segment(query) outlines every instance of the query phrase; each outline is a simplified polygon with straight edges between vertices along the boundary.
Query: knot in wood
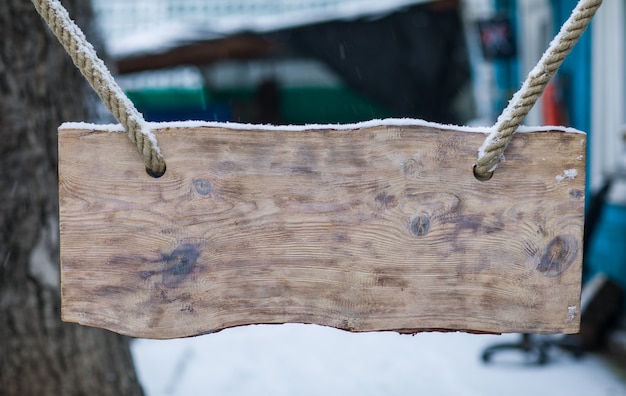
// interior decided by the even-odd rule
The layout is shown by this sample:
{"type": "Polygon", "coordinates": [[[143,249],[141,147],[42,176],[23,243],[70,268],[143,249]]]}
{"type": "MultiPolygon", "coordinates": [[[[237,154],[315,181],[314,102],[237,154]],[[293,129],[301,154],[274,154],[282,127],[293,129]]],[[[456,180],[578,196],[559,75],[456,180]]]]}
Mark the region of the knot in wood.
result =
{"type": "Polygon", "coordinates": [[[425,214],[421,214],[413,219],[410,226],[410,229],[413,234],[419,237],[424,236],[429,232],[430,228],[430,221],[429,216],[425,214]]]}

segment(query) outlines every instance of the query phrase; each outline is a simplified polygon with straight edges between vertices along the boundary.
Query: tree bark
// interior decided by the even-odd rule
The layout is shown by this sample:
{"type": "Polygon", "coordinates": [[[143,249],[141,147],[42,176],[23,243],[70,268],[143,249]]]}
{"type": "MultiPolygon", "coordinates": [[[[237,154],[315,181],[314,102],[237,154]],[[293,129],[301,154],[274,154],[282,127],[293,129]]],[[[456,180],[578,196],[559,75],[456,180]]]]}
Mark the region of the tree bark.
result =
{"type": "MultiPolygon", "coordinates": [[[[93,119],[95,99],[69,58],[44,24],[29,0],[1,0],[0,5],[0,136],[0,394],[8,395],[139,395],[143,393],[135,375],[128,339],[111,332],[60,322],[57,173],[57,127],[61,122],[93,119]]],[[[82,0],[63,0],[64,4],[81,27],[89,28],[93,18],[90,2],[82,0]]],[[[87,36],[93,38],[88,28],[87,36]]]]}

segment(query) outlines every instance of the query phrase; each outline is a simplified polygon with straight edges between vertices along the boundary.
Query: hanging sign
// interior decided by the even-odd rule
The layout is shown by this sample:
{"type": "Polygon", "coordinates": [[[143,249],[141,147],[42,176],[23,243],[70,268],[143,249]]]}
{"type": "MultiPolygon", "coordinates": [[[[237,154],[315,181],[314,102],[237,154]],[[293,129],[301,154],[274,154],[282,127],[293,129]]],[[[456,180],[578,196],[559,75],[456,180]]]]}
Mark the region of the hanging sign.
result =
{"type": "Polygon", "coordinates": [[[357,332],[387,330],[408,333],[437,329],[483,332],[577,333],[579,326],[585,171],[585,135],[571,130],[528,130],[515,135],[497,172],[489,181],[477,181],[471,170],[487,131],[399,120],[339,127],[269,127],[263,130],[248,126],[209,124],[153,125],[168,165],[164,176],[152,179],[126,136],[99,126],[65,125],[59,131],[59,178],[63,320],[96,326],[136,337],[171,338],[209,333],[236,326],[267,323],[312,323],[357,332]]]}

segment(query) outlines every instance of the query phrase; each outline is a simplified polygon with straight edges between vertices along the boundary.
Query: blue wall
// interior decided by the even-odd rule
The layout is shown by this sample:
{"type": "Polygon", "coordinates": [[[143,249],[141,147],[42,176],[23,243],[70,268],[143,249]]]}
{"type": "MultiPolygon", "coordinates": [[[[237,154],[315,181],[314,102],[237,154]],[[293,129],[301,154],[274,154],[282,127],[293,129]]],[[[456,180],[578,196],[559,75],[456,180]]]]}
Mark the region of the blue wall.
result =
{"type": "MultiPolygon", "coordinates": [[[[591,95],[592,45],[591,34],[592,26],[590,26],[565,60],[559,71],[559,75],[566,83],[564,100],[565,99],[570,119],[570,126],[580,130],[589,132],[591,129],[591,95]]],[[[555,29],[555,36],[563,24],[567,19],[577,4],[579,0],[553,0],[554,13],[555,19],[554,23],[555,29]]]]}
{"type": "MultiPolygon", "coordinates": [[[[626,207],[618,205],[609,204],[605,206],[599,223],[594,231],[592,240],[588,249],[585,273],[587,278],[598,272],[604,273],[626,288],[626,207]]],[[[593,21],[591,26],[573,50],[571,55],[565,61],[560,73],[571,78],[571,90],[567,95],[571,126],[584,131],[591,132],[591,99],[592,45],[590,32],[593,28],[593,21]]],[[[555,15],[555,26],[561,26],[578,2],[578,0],[553,0],[555,15]]],[[[587,204],[589,202],[590,193],[587,187],[587,204]]],[[[587,148],[589,154],[590,139],[587,148]]],[[[588,156],[588,171],[590,165],[588,156]]]]}
{"type": "Polygon", "coordinates": [[[589,258],[587,261],[587,276],[598,272],[602,272],[626,288],[626,207],[615,205],[607,205],[604,209],[601,222],[599,224],[589,250],[589,258]]]}

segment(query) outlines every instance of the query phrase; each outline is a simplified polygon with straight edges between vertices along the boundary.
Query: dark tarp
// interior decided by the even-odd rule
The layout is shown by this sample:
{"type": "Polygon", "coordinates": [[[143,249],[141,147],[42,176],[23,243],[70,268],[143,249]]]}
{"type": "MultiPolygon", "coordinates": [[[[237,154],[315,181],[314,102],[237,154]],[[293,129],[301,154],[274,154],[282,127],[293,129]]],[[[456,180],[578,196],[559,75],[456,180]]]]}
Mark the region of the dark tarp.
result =
{"type": "Polygon", "coordinates": [[[336,21],[297,28],[277,33],[274,38],[285,43],[293,51],[304,56],[316,58],[324,62],[343,78],[345,82],[355,90],[386,108],[396,116],[414,117],[436,122],[463,124],[474,114],[471,97],[470,68],[461,16],[458,6],[438,8],[422,5],[412,7],[375,19],[365,19],[350,21],[336,21]]]}

